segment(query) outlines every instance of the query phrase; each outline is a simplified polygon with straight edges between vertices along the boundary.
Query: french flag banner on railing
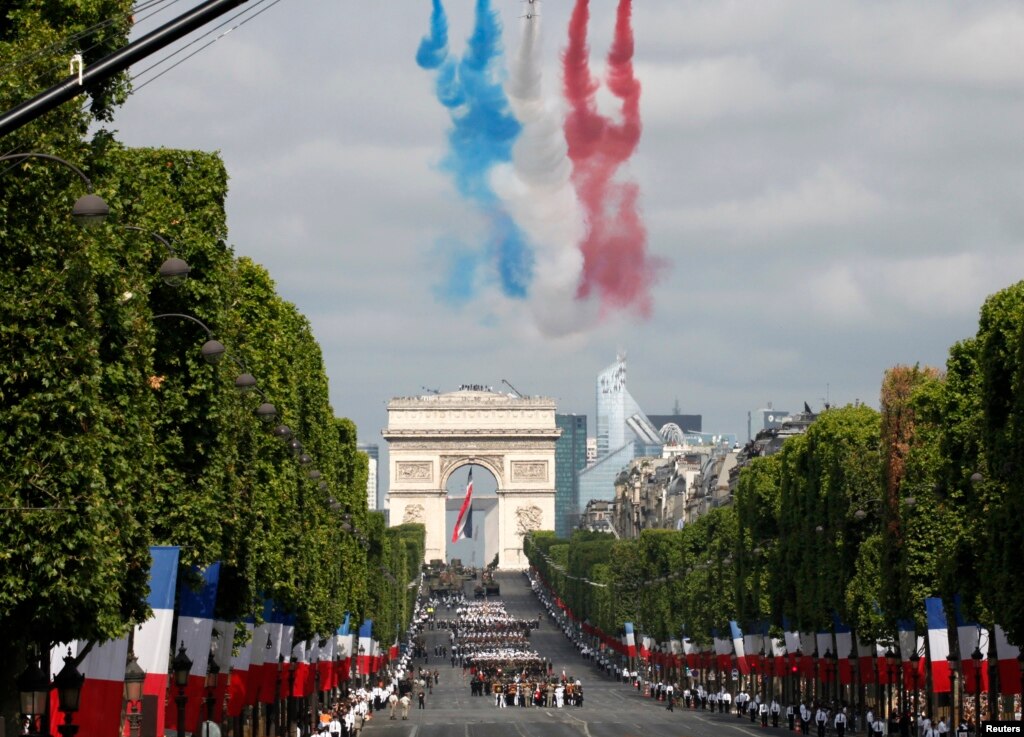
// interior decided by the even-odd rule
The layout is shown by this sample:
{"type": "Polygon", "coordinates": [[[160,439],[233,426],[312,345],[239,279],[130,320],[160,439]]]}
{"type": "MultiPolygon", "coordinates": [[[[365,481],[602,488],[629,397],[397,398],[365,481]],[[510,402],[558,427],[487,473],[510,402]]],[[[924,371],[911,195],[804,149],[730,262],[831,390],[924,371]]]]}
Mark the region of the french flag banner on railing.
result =
{"type": "Polygon", "coordinates": [[[238,653],[232,653],[230,662],[231,670],[230,685],[228,695],[228,716],[237,717],[241,715],[244,708],[254,704],[258,694],[248,692],[254,681],[250,676],[250,669],[252,656],[259,648],[255,647],[256,639],[254,623],[250,620],[243,623],[246,633],[245,643],[239,647],[238,653]]]}
{"type": "MultiPolygon", "coordinates": [[[[174,647],[174,653],[183,644],[192,663],[186,693],[188,700],[186,704],[184,732],[197,730],[205,698],[205,680],[211,648],[212,633],[214,628],[214,614],[220,569],[220,562],[211,564],[205,571],[195,570],[201,581],[199,589],[195,591],[184,582],[179,587],[177,629],[178,646],[174,647]]],[[[165,715],[167,729],[177,729],[177,708],[174,699],[168,699],[165,715]]]]}
{"type": "Polygon", "coordinates": [[[995,628],[995,640],[998,665],[1000,694],[1011,695],[1019,693],[1021,689],[1020,665],[1017,659],[1021,652],[1018,646],[1011,644],[1001,626],[997,624],[995,628]]]}
{"type": "Polygon", "coordinates": [[[336,638],[332,636],[324,639],[322,647],[320,649],[320,658],[317,664],[317,668],[320,675],[321,689],[328,690],[334,689],[337,685],[335,662],[337,655],[336,638]]]}
{"type": "Polygon", "coordinates": [[[339,676],[342,681],[348,682],[351,678],[353,653],[355,648],[354,643],[354,635],[347,633],[337,636],[339,655],[339,676]]]}
{"type": "Polygon", "coordinates": [[[685,637],[683,641],[683,648],[685,661],[688,668],[692,668],[694,669],[698,667],[699,655],[698,647],[691,638],[685,637]]]}
{"type": "Polygon", "coordinates": [[[769,637],[768,640],[770,644],[770,655],[772,658],[772,673],[777,676],[786,673],[787,650],[784,638],[774,637],[769,637]]]}
{"type": "Polygon", "coordinates": [[[827,631],[820,631],[816,633],[815,646],[818,658],[821,659],[825,657],[827,653],[835,653],[835,649],[833,643],[832,633],[827,631]]]}
{"type": "MultiPolygon", "coordinates": [[[[749,627],[748,630],[743,636],[743,647],[745,659],[749,670],[755,670],[758,656],[763,649],[764,641],[763,635],[758,632],[750,632],[749,627]]],[[[752,627],[756,628],[756,624],[752,627]]]]}
{"type": "Polygon", "coordinates": [[[837,613],[833,613],[833,626],[835,638],[835,653],[838,657],[839,682],[844,685],[852,684],[852,671],[850,661],[850,656],[853,651],[853,635],[850,627],[843,622],[837,613]]]}
{"type": "Polygon", "coordinates": [[[642,659],[649,660],[652,653],[652,648],[654,643],[653,638],[643,635],[640,640],[640,650],[639,654],[642,659]]]}
{"type": "MultiPolygon", "coordinates": [[[[80,697],[81,708],[72,720],[84,734],[96,734],[117,735],[119,730],[125,668],[128,650],[127,637],[93,646],[77,666],[79,672],[85,676],[80,697]]],[[[85,641],[78,641],[69,645],[59,645],[51,650],[51,673],[56,674],[64,667],[64,656],[77,657],[89,644],[85,641]]],[[[51,694],[51,726],[53,733],[64,718],[57,707],[56,690],[51,694]]]]}
{"type": "MultiPolygon", "coordinates": [[[[947,621],[941,598],[935,597],[925,598],[925,607],[928,632],[928,645],[932,683],[932,692],[937,693],[950,693],[950,675],[949,662],[946,658],[949,654],[949,636],[947,626],[947,621]]],[[[908,661],[910,653],[903,653],[904,662],[908,661]]],[[[923,683],[918,674],[918,683],[923,683]]]]}
{"type": "Polygon", "coordinates": [[[634,627],[632,622],[626,622],[625,627],[624,644],[626,648],[626,653],[628,657],[636,657],[637,653],[637,649],[634,631],[634,627]]]}
{"type": "Polygon", "coordinates": [[[290,678],[291,687],[290,696],[294,698],[307,696],[307,686],[310,679],[310,660],[306,641],[299,641],[292,644],[290,660],[292,664],[290,678]]]}
{"type": "Polygon", "coordinates": [[[259,635],[254,647],[263,649],[260,654],[253,653],[254,662],[258,657],[260,664],[258,671],[259,689],[258,696],[260,703],[269,704],[286,695],[287,681],[278,685],[278,670],[281,656],[287,657],[291,649],[291,631],[285,629],[286,614],[271,600],[267,600],[264,607],[265,633],[259,635]]]}
{"type": "Polygon", "coordinates": [[[815,636],[813,632],[799,632],[800,640],[800,647],[802,654],[800,665],[800,669],[803,676],[807,678],[813,678],[815,675],[813,654],[816,648],[815,636]]]}
{"type": "Polygon", "coordinates": [[[360,627],[358,643],[359,651],[357,658],[359,673],[364,676],[371,672],[372,645],[372,619],[366,619],[360,627]]]}
{"type": "Polygon", "coordinates": [[[791,629],[789,619],[784,617],[783,622],[784,636],[786,648],[789,654],[794,654],[801,648],[799,635],[797,631],[791,629]]]}
{"type": "Polygon", "coordinates": [[[741,673],[745,675],[750,673],[749,663],[747,662],[745,644],[743,633],[736,621],[729,621],[733,649],[737,659],[737,665],[741,673]]]}
{"type": "Polygon", "coordinates": [[[232,653],[234,645],[235,623],[223,620],[217,620],[214,624],[213,634],[211,644],[214,660],[218,669],[217,684],[214,693],[214,710],[213,721],[219,722],[223,721],[223,706],[232,660],[232,653]]]}
{"type": "Polygon", "coordinates": [[[877,665],[877,661],[875,658],[876,647],[874,642],[863,642],[857,636],[857,652],[859,664],[858,673],[858,681],[862,684],[874,684],[876,680],[875,675],[875,669],[877,665]]]}
{"type": "Polygon", "coordinates": [[[954,611],[958,632],[961,668],[964,680],[964,689],[966,693],[973,694],[978,690],[987,692],[989,688],[988,670],[983,664],[987,657],[989,638],[989,632],[974,621],[967,620],[963,614],[960,598],[958,594],[954,599],[954,611]],[[983,665],[980,669],[980,674],[975,673],[975,665],[972,657],[976,648],[981,652],[983,665]],[[975,680],[979,674],[981,678],[980,689],[975,680]]]}
{"type": "Polygon", "coordinates": [[[137,628],[134,637],[134,649],[139,665],[146,674],[143,686],[143,713],[153,715],[155,735],[164,735],[165,718],[164,705],[169,684],[168,665],[168,655],[171,650],[171,636],[174,620],[174,608],[179,562],[179,548],[175,546],[150,547],[152,562],[150,573],[150,593],[147,601],[154,615],[137,628]]]}
{"type": "MultiPolygon", "coordinates": [[[[264,695],[264,666],[270,660],[276,661],[276,656],[271,652],[274,648],[274,641],[271,635],[270,611],[272,605],[269,600],[264,600],[263,621],[258,625],[254,625],[252,643],[249,660],[249,667],[245,677],[246,706],[254,706],[259,703],[263,703],[264,695]]],[[[273,694],[268,698],[273,699],[273,694]]]]}
{"type": "Polygon", "coordinates": [[[732,641],[728,638],[720,636],[722,634],[716,629],[712,629],[712,637],[718,670],[731,669],[732,665],[732,641]]]}

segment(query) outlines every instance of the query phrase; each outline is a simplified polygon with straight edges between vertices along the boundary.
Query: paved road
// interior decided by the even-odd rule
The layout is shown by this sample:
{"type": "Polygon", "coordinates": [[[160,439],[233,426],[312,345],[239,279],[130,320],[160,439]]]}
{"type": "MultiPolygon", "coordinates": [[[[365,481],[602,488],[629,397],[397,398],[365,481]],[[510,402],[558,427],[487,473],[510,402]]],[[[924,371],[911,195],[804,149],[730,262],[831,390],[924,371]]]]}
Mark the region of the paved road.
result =
{"type": "MultiPolygon", "coordinates": [[[[440,671],[440,682],[427,697],[426,710],[411,709],[409,721],[389,721],[387,713],[375,714],[364,730],[364,737],[712,737],[794,737],[786,730],[764,729],[732,716],[684,710],[667,711],[663,703],[641,697],[636,690],[610,679],[578,655],[575,648],[546,615],[541,627],[533,631],[531,642],[540,655],[551,658],[556,674],[565,669],[567,675],[580,679],[584,687],[585,703],[583,707],[557,709],[522,707],[495,708],[493,697],[473,697],[459,667],[452,669],[449,662],[431,656],[426,665],[440,671]]],[[[542,610],[523,574],[499,574],[502,598],[511,615],[523,618],[534,618],[542,610]]],[[[432,653],[434,645],[447,642],[447,630],[429,631],[424,632],[427,650],[432,653]]],[[[424,665],[423,659],[416,659],[411,667],[424,665]]]]}

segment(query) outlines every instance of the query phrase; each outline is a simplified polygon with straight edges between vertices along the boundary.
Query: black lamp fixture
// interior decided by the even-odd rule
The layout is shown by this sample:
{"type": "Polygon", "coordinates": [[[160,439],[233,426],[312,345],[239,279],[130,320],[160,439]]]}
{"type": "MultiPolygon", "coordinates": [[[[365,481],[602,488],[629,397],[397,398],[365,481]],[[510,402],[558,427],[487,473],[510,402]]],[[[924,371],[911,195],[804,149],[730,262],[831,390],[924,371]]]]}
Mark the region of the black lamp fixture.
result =
{"type": "Polygon", "coordinates": [[[175,699],[177,710],[177,737],[185,737],[185,714],[188,697],[186,691],[193,662],[187,654],[183,640],[178,651],[171,663],[174,681],[179,691],[175,699]]]}
{"type": "Polygon", "coordinates": [[[221,361],[226,353],[226,349],[224,344],[214,338],[212,330],[204,323],[200,320],[190,315],[179,313],[162,313],[152,316],[152,320],[171,318],[183,319],[192,322],[200,327],[206,332],[208,339],[201,347],[201,353],[204,361],[211,365],[216,365],[221,361]]]}
{"type": "Polygon", "coordinates": [[[179,649],[172,662],[172,669],[175,685],[182,691],[188,686],[188,682],[193,662],[187,654],[186,648],[183,641],[180,644],[179,649]]]}
{"type": "Polygon", "coordinates": [[[240,392],[247,393],[256,389],[257,382],[254,376],[248,372],[244,372],[239,374],[234,381],[235,388],[240,392]]]}
{"type": "Polygon", "coordinates": [[[159,270],[159,275],[168,286],[179,287],[185,282],[191,270],[189,265],[183,259],[179,258],[169,240],[155,232],[148,231],[142,227],[131,225],[121,225],[123,229],[146,233],[166,248],[170,255],[163,263],[159,270]]]}
{"type": "Polygon", "coordinates": [[[129,724],[129,737],[139,737],[141,720],[141,703],[143,696],[145,673],[142,668],[138,665],[137,658],[131,650],[128,655],[124,678],[124,688],[123,692],[129,724]],[[134,704],[134,708],[129,709],[128,706],[134,704]]]}
{"type": "Polygon", "coordinates": [[[74,737],[78,730],[78,726],[72,723],[73,715],[79,710],[82,687],[86,677],[78,671],[69,647],[68,654],[64,658],[64,667],[54,678],[53,684],[57,692],[59,708],[64,714],[64,723],[57,727],[62,737],[74,737]]]}
{"type": "Polygon", "coordinates": [[[134,653],[131,651],[128,655],[124,678],[124,697],[125,701],[131,703],[141,701],[143,696],[143,689],[145,678],[145,672],[138,664],[138,659],[134,653]]]}
{"type": "Polygon", "coordinates": [[[45,713],[48,699],[50,684],[48,676],[41,668],[37,659],[33,658],[17,680],[17,687],[20,694],[21,712],[30,719],[32,725],[29,729],[30,733],[35,733],[34,721],[36,717],[45,713]]]}
{"type": "Polygon", "coordinates": [[[101,225],[109,213],[109,207],[103,199],[94,193],[92,182],[82,170],[68,161],[55,155],[37,152],[23,152],[0,156],[0,162],[9,161],[21,161],[32,158],[37,158],[58,163],[74,171],[85,183],[88,193],[76,200],[72,209],[72,219],[78,226],[87,227],[101,225]]]}
{"type": "Polygon", "coordinates": [[[210,689],[216,689],[218,678],[220,672],[220,668],[211,652],[208,659],[207,670],[204,683],[205,688],[210,689]]]}
{"type": "Polygon", "coordinates": [[[316,481],[321,478],[321,472],[316,469],[311,469],[307,475],[309,479],[316,481]]]}
{"type": "Polygon", "coordinates": [[[257,418],[261,421],[268,424],[276,418],[277,412],[276,407],[272,404],[268,402],[264,402],[259,405],[255,411],[257,418]]]}

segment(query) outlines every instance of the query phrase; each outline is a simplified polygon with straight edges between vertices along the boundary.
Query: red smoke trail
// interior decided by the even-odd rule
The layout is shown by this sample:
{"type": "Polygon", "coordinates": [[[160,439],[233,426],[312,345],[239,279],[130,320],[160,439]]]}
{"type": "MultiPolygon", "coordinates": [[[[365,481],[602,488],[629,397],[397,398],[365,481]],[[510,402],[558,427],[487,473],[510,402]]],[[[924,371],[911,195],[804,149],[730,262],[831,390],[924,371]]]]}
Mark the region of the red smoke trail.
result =
{"type": "Polygon", "coordinates": [[[619,167],[629,159],[638,145],[642,128],[639,112],[640,84],[633,72],[634,39],[631,24],[631,0],[619,0],[613,44],[607,58],[609,91],[621,101],[621,122],[617,123],[598,112],[595,96],[600,84],[591,75],[587,42],[590,0],[576,0],[569,25],[569,42],[563,56],[564,89],[570,108],[564,127],[569,156],[573,164],[573,182],[586,214],[587,231],[581,246],[584,258],[583,272],[577,292],[577,298],[586,298],[595,290],[601,300],[602,312],[633,306],[644,317],[650,315],[651,301],[649,291],[658,265],[647,256],[647,233],[637,208],[639,189],[635,183],[612,181],[619,167]]]}

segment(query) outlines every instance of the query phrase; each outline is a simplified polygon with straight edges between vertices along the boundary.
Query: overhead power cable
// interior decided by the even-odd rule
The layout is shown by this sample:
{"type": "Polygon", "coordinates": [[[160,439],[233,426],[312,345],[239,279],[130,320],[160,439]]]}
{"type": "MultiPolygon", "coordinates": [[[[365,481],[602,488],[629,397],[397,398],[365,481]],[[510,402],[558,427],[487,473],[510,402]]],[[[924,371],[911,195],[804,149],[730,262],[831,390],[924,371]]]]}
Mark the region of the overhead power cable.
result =
{"type": "Polygon", "coordinates": [[[38,62],[42,57],[73,49],[84,54],[96,48],[99,44],[95,44],[82,48],[75,47],[78,42],[118,22],[122,22],[156,6],[166,6],[157,9],[147,15],[135,19],[136,23],[143,22],[181,0],[146,0],[133,7],[130,13],[105,19],[81,31],[21,57],[0,68],[0,76],[5,76],[24,69],[38,62]]]}
{"type": "MultiPolygon", "coordinates": [[[[259,6],[269,1],[267,0],[260,0],[254,5],[246,8],[212,29],[214,31],[247,14],[249,15],[217,36],[211,39],[191,53],[138,85],[133,85],[131,93],[133,94],[155,81],[181,64],[195,56],[233,31],[244,25],[278,4],[282,0],[270,0],[268,5],[258,10],[259,6]]],[[[170,59],[181,53],[186,49],[200,42],[202,38],[194,40],[171,53],[132,77],[133,82],[170,59]]]]}

